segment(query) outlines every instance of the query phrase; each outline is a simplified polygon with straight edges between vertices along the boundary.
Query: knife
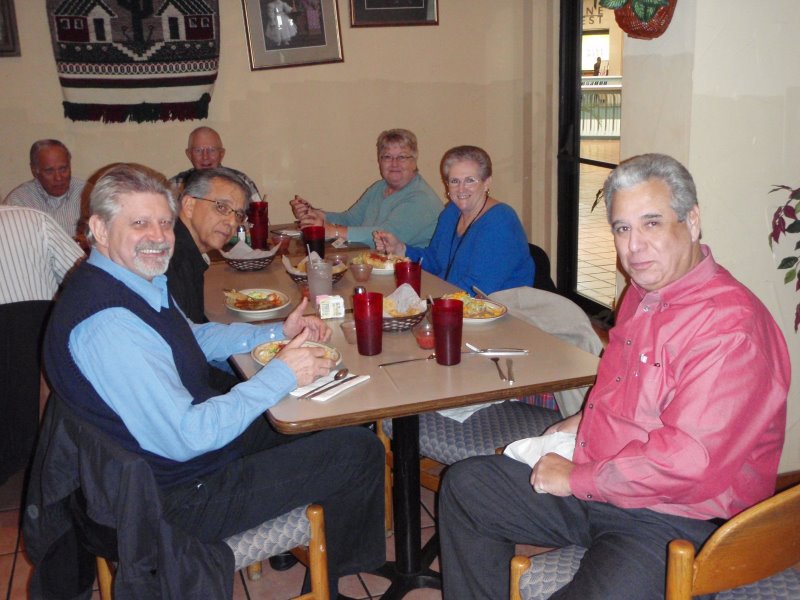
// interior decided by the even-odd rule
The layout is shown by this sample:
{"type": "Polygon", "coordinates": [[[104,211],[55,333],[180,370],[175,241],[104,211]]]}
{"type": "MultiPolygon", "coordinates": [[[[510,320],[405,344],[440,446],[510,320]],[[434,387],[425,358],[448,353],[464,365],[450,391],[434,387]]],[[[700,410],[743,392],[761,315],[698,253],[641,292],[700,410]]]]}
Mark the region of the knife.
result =
{"type": "Polygon", "coordinates": [[[514,383],[513,364],[513,363],[512,359],[508,358],[507,360],[506,358],[506,364],[508,375],[508,381],[509,385],[514,383]]]}
{"type": "Polygon", "coordinates": [[[298,398],[300,399],[310,399],[315,396],[319,394],[324,393],[357,377],[358,377],[358,374],[354,374],[337,381],[330,382],[303,395],[298,398]]]}
{"type": "Polygon", "coordinates": [[[473,285],[472,288],[478,298],[487,299],[485,300],[490,300],[489,296],[476,286],[473,285]]]}
{"type": "Polygon", "coordinates": [[[464,354],[470,354],[486,356],[503,356],[526,355],[530,353],[527,349],[511,348],[486,348],[479,351],[470,352],[464,354]]]}

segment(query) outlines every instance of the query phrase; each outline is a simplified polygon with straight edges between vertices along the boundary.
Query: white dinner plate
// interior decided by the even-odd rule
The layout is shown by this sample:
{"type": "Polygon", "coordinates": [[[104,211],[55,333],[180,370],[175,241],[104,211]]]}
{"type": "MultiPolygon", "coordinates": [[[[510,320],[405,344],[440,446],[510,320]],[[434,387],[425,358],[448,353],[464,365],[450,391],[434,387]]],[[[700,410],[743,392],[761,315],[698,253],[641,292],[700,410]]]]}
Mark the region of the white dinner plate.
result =
{"type": "Polygon", "coordinates": [[[251,317],[262,317],[267,316],[280,310],[289,304],[289,299],[287,295],[279,291],[270,289],[243,289],[238,291],[254,298],[265,297],[271,294],[276,294],[280,299],[280,304],[272,308],[257,310],[253,310],[236,307],[227,297],[225,300],[225,305],[229,310],[251,317]]]}
{"type": "Polygon", "coordinates": [[[473,299],[473,302],[480,302],[493,307],[496,309],[502,311],[496,316],[490,316],[478,318],[471,318],[463,317],[463,324],[481,324],[493,322],[503,317],[507,312],[507,307],[499,303],[490,300],[480,299],[473,299]]]}
{"type": "MultiPolygon", "coordinates": [[[[251,353],[253,360],[262,365],[266,365],[290,340],[280,340],[282,341],[270,342],[261,344],[252,350],[251,353]]],[[[323,348],[326,352],[326,357],[332,358],[337,366],[342,363],[342,357],[337,349],[327,345],[315,342],[308,341],[303,344],[304,347],[316,347],[323,348]]]]}
{"type": "Polygon", "coordinates": [[[301,231],[297,229],[275,229],[277,230],[272,230],[272,234],[273,233],[290,237],[295,238],[299,238],[301,235],[301,231]]]}

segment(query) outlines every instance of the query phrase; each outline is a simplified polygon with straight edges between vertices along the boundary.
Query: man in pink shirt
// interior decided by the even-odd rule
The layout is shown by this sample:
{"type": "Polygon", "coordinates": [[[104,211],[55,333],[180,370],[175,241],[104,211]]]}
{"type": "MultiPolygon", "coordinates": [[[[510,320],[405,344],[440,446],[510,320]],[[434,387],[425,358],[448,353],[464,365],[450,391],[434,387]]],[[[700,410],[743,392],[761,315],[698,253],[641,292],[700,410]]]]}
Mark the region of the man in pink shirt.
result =
{"type": "Polygon", "coordinates": [[[604,193],[618,257],[631,282],[624,295],[593,388],[582,411],[545,431],[576,433],[573,460],[547,453],[532,467],[505,457],[479,457],[456,464],[447,472],[440,495],[440,525],[445,599],[499,598],[508,590],[509,564],[516,542],[548,547],[578,545],[588,549],[573,580],[550,598],[611,599],[664,598],[666,547],[673,538],[691,539],[698,548],[722,522],[773,493],[784,438],[790,363],[782,333],[767,310],[753,294],[716,263],[709,248],[700,243],[700,215],[693,178],[681,163],[665,155],[647,154],[624,161],[606,180],[604,193]]]}

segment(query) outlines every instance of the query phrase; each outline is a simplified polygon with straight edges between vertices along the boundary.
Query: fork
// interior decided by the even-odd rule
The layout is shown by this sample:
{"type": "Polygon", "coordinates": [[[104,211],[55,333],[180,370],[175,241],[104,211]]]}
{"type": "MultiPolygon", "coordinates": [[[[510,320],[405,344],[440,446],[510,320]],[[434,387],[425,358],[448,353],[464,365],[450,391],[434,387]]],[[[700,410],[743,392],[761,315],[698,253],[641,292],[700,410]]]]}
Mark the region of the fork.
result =
{"type": "Polygon", "coordinates": [[[497,357],[490,357],[490,359],[495,365],[498,372],[499,376],[502,381],[507,381],[507,379],[502,370],[499,364],[499,358],[497,357]]]}
{"type": "Polygon", "coordinates": [[[513,368],[513,361],[511,358],[507,358],[506,361],[506,366],[508,374],[508,383],[513,385],[514,381],[513,368]]]}

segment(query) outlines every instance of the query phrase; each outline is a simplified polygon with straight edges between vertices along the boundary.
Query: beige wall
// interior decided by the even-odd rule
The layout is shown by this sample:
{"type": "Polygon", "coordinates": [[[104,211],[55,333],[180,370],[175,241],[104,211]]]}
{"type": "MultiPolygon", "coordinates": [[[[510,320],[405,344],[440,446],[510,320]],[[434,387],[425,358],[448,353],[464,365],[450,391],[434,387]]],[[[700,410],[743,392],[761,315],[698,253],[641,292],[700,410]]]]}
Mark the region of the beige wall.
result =
{"type": "MultiPolygon", "coordinates": [[[[349,1],[338,0],[345,63],[255,71],[250,70],[241,2],[221,0],[221,65],[208,120],[145,124],[76,123],[64,119],[43,0],[16,2],[22,57],[0,59],[0,78],[4,83],[0,104],[0,135],[4,143],[0,168],[0,195],[30,177],[26,152],[31,142],[42,137],[59,137],[72,149],[74,173],[84,178],[102,165],[115,161],[143,162],[170,175],[189,166],[183,152],[189,130],[202,123],[220,130],[227,150],[225,164],[246,171],[269,196],[273,221],[290,220],[288,201],[296,193],[327,209],[346,209],[378,175],[374,145],[378,132],[391,126],[413,129],[420,141],[420,171],[444,198],[438,174],[439,160],[447,147],[471,142],[486,147],[495,161],[494,194],[536,223],[535,238],[545,235],[541,217],[530,214],[534,192],[540,205],[545,192],[540,185],[523,185],[532,168],[542,168],[543,126],[528,119],[526,127],[536,129],[536,140],[530,145],[530,133],[523,131],[523,109],[537,102],[551,103],[541,61],[532,68],[519,48],[541,46],[540,38],[532,35],[532,20],[554,16],[549,4],[514,0],[440,2],[440,26],[353,28],[349,27],[349,1]]],[[[551,37],[550,21],[539,26],[551,37]]],[[[551,48],[538,55],[553,59],[551,48]]]]}
{"type": "Polygon", "coordinates": [[[800,27],[800,17],[795,0],[773,0],[765,11],[744,0],[704,0],[703,3],[679,2],[672,23],[664,36],[650,42],[625,38],[622,157],[649,151],[668,152],[684,162],[696,178],[701,208],[704,242],[712,247],[716,259],[759,296],[780,324],[790,350],[795,377],[789,398],[789,419],[781,471],[800,469],[800,336],[793,330],[794,310],[800,296],[791,286],[783,285],[783,272],[775,270],[779,260],[793,251],[787,244],[773,254],[766,241],[772,212],[785,198],[767,194],[772,184],[800,185],[800,159],[796,148],[800,129],[800,85],[797,74],[800,52],[793,35],[800,27]]]}

